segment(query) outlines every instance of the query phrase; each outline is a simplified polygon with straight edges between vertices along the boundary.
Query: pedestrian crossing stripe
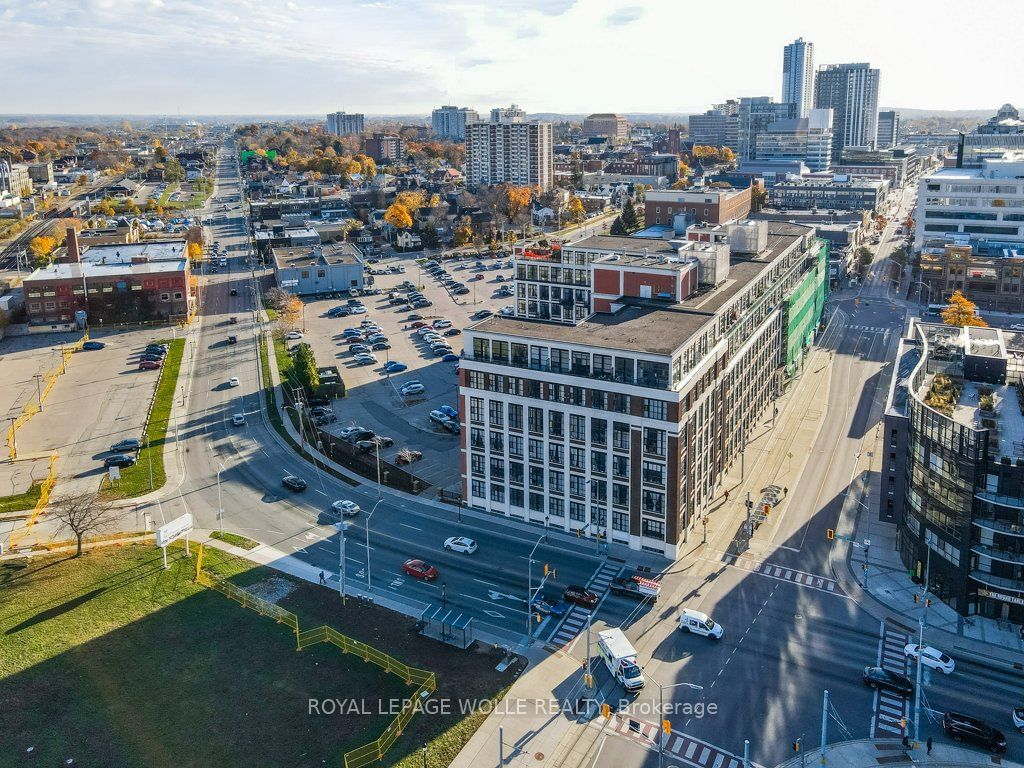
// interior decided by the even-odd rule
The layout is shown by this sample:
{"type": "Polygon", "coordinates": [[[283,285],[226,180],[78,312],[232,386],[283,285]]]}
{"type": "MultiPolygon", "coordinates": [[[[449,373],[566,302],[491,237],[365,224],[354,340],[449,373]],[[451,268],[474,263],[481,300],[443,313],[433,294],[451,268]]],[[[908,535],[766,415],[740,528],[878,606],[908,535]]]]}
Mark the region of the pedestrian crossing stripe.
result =
{"type": "MultiPolygon", "coordinates": [[[[583,629],[586,623],[588,611],[582,607],[573,605],[553,632],[548,644],[559,650],[563,649],[577,637],[583,629]]],[[[585,587],[600,597],[606,592],[612,580],[618,576],[621,571],[621,566],[608,562],[604,562],[598,568],[587,583],[585,587]]]]}
{"type": "MultiPolygon", "coordinates": [[[[672,754],[680,761],[694,768],[742,768],[743,764],[742,758],[707,742],[674,730],[664,741],[664,749],[672,754]]],[[[612,730],[617,734],[645,744],[649,748],[656,748],[662,732],[657,724],[641,721],[624,714],[616,714],[612,730]],[[636,729],[630,726],[636,723],[636,729]]],[[[751,761],[749,765],[753,768],[765,768],[751,761]]]]}
{"type": "Polygon", "coordinates": [[[737,556],[729,553],[721,553],[720,560],[727,565],[771,578],[796,584],[801,586],[836,595],[840,597],[847,597],[839,590],[837,582],[833,579],[776,565],[746,557],[737,556]]]}
{"type": "MultiPolygon", "coordinates": [[[[890,691],[879,689],[876,693],[871,732],[872,738],[877,738],[881,732],[901,737],[905,732],[903,725],[909,716],[909,701],[890,691]]],[[[902,675],[907,673],[907,659],[903,650],[909,639],[907,634],[894,628],[888,623],[883,623],[880,654],[880,663],[883,668],[902,675]]]]}

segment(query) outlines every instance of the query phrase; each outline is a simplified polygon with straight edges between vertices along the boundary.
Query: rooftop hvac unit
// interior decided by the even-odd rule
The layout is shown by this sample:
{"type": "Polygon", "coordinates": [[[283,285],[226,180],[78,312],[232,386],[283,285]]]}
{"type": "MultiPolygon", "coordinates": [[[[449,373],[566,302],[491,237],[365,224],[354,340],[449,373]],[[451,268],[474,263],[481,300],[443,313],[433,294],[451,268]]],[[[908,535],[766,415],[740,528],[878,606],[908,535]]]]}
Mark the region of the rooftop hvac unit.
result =
{"type": "Polygon", "coordinates": [[[741,254],[758,254],[767,249],[768,242],[767,221],[746,221],[727,225],[728,237],[731,252],[741,254]]]}

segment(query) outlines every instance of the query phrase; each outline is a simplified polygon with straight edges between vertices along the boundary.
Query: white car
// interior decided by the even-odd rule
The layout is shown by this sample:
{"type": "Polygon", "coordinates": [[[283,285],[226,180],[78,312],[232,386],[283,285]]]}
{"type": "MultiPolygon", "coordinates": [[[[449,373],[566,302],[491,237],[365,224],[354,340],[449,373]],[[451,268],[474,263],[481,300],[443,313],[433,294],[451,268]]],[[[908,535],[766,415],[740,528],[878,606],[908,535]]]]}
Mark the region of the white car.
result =
{"type": "Polygon", "coordinates": [[[425,393],[425,387],[419,383],[414,383],[403,386],[400,390],[401,395],[407,396],[425,393]]]}
{"type": "Polygon", "coordinates": [[[515,308],[511,306],[504,306],[500,311],[501,316],[513,316],[515,313],[515,308]]]}
{"type": "Polygon", "coordinates": [[[1020,733],[1024,734],[1024,707],[1017,707],[1012,710],[1012,719],[1015,727],[1020,733]]]}
{"type": "Polygon", "coordinates": [[[457,537],[451,537],[445,540],[444,545],[446,550],[454,551],[472,555],[477,549],[477,542],[467,537],[459,536],[457,537]]]}
{"type": "Polygon", "coordinates": [[[349,500],[337,500],[331,505],[334,512],[341,515],[350,517],[358,514],[362,510],[356,503],[349,500]]]}
{"type": "Polygon", "coordinates": [[[229,387],[237,387],[241,384],[238,377],[231,377],[228,382],[229,387]]]}
{"type": "Polygon", "coordinates": [[[370,353],[361,353],[356,355],[354,359],[357,364],[364,365],[374,364],[378,362],[377,357],[370,353]]]}
{"type": "Polygon", "coordinates": [[[239,413],[232,416],[232,424],[235,426],[241,426],[246,424],[246,422],[244,414],[239,413]]]}
{"type": "Polygon", "coordinates": [[[363,430],[364,428],[360,426],[352,426],[341,429],[338,434],[339,438],[346,440],[355,434],[363,430]]]}
{"type": "Polygon", "coordinates": [[[683,608],[679,617],[679,630],[715,639],[720,639],[724,633],[722,626],[713,621],[707,614],[693,609],[683,608]]]}
{"type": "Polygon", "coordinates": [[[351,314],[355,315],[366,314],[367,310],[365,306],[359,305],[351,307],[351,314]]]}
{"type": "Polygon", "coordinates": [[[904,651],[906,656],[917,659],[920,658],[920,662],[929,668],[941,670],[944,674],[949,674],[953,672],[955,668],[955,663],[953,659],[939,650],[929,646],[922,647],[912,643],[905,646],[904,651]]]}
{"type": "Polygon", "coordinates": [[[421,337],[424,337],[429,334],[435,333],[435,329],[431,326],[424,326],[420,328],[415,332],[421,337]]]}
{"type": "Polygon", "coordinates": [[[441,319],[434,321],[433,326],[440,329],[448,328],[452,327],[452,321],[445,319],[441,319]]]}
{"type": "Polygon", "coordinates": [[[285,338],[289,340],[297,340],[303,338],[303,334],[298,331],[291,331],[287,333],[285,338]]]}
{"type": "Polygon", "coordinates": [[[434,410],[429,413],[429,420],[437,424],[442,425],[446,423],[450,420],[448,416],[440,410],[434,410]]]}

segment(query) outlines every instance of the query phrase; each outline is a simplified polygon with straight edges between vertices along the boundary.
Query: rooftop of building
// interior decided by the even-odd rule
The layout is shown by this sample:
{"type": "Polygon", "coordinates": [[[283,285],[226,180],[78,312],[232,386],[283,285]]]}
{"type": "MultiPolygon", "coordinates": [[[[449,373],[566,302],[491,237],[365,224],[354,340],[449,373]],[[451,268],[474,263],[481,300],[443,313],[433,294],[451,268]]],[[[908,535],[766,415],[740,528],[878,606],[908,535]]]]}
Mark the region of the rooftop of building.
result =
{"type": "Polygon", "coordinates": [[[645,200],[660,202],[679,200],[689,201],[701,197],[711,197],[716,196],[728,198],[747,192],[747,188],[729,187],[718,187],[703,186],[677,190],[666,189],[656,190],[648,190],[645,194],[645,200]]]}
{"type": "Polygon", "coordinates": [[[296,268],[303,266],[332,266],[348,264],[353,265],[362,264],[362,255],[358,248],[352,243],[345,242],[316,246],[302,246],[274,248],[273,253],[278,269],[296,268]]]}
{"type": "Polygon", "coordinates": [[[83,262],[79,263],[55,263],[35,271],[23,281],[27,284],[38,281],[42,282],[69,279],[80,280],[84,277],[86,281],[96,278],[112,278],[122,276],[166,275],[186,271],[187,259],[178,259],[133,263],[118,262],[104,263],[83,262]]]}
{"type": "Polygon", "coordinates": [[[785,188],[822,187],[848,189],[866,188],[877,189],[888,182],[872,178],[860,178],[849,180],[838,180],[834,178],[812,178],[788,179],[776,183],[775,188],[778,192],[785,188]]]}
{"type": "MultiPolygon", "coordinates": [[[[678,304],[671,304],[663,300],[630,298],[622,299],[623,308],[614,313],[595,313],[578,325],[570,325],[534,320],[494,316],[472,326],[471,330],[487,333],[500,334],[657,355],[670,356],[715,317],[715,313],[760,275],[763,270],[810,232],[812,228],[781,222],[770,222],[767,250],[755,256],[732,255],[729,277],[718,286],[697,294],[678,304]]],[[[608,248],[637,250],[634,238],[595,236],[584,241],[612,241],[608,248]]],[[[661,244],[665,255],[677,255],[677,249],[666,241],[661,244]]],[[[671,266],[666,263],[657,263],[660,267],[671,266]]],[[[653,245],[658,241],[642,240],[653,245]]]]}
{"type": "Polygon", "coordinates": [[[150,262],[171,261],[181,260],[185,257],[187,245],[181,238],[171,240],[149,240],[136,243],[124,243],[91,245],[82,252],[81,259],[85,262],[104,264],[129,263],[133,260],[146,260],[150,262]]]}
{"type": "Polygon", "coordinates": [[[654,255],[669,256],[676,255],[677,249],[666,241],[660,241],[647,238],[637,238],[625,236],[593,235],[564,245],[563,249],[580,250],[603,250],[612,251],[625,255],[654,255]]]}

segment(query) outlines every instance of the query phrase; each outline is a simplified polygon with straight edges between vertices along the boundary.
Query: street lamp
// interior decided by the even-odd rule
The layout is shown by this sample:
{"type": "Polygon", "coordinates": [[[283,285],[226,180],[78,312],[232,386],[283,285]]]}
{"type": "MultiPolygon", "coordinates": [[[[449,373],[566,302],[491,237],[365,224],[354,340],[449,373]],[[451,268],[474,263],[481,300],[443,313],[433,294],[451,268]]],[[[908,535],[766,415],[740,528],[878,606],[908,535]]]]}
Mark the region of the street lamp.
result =
{"type": "Polygon", "coordinates": [[[442,600],[442,608],[446,610],[446,582],[442,582],[441,588],[442,600]]]}
{"type": "Polygon", "coordinates": [[[367,590],[372,596],[372,588],[370,562],[369,529],[372,516],[383,499],[379,499],[372,507],[366,518],[365,525],[365,545],[367,565],[366,564],[367,574],[367,590]]]}
{"type": "MultiPolygon", "coordinates": [[[[225,469],[224,464],[218,461],[219,467],[216,473],[218,498],[218,513],[219,529],[222,534],[223,532],[223,511],[221,491],[221,474],[225,469]]],[[[147,450],[148,448],[148,439],[147,441],[147,450]]],[[[151,486],[152,484],[152,476],[151,478],[151,486]]]]}
{"type": "Polygon", "coordinates": [[[533,618],[532,605],[533,596],[532,577],[532,566],[534,562],[533,557],[538,547],[544,540],[545,536],[543,535],[538,538],[528,558],[528,594],[526,614],[527,614],[528,634],[527,644],[532,644],[533,640],[532,633],[533,618]]]}
{"type": "Polygon", "coordinates": [[[704,691],[703,686],[687,682],[680,682],[669,685],[663,685],[652,677],[645,669],[644,671],[647,675],[659,688],[659,718],[662,722],[659,723],[659,768],[663,768],[664,764],[664,751],[665,735],[664,722],[667,718],[664,717],[665,710],[664,705],[664,690],[680,687],[686,687],[698,691],[704,691]]]}

